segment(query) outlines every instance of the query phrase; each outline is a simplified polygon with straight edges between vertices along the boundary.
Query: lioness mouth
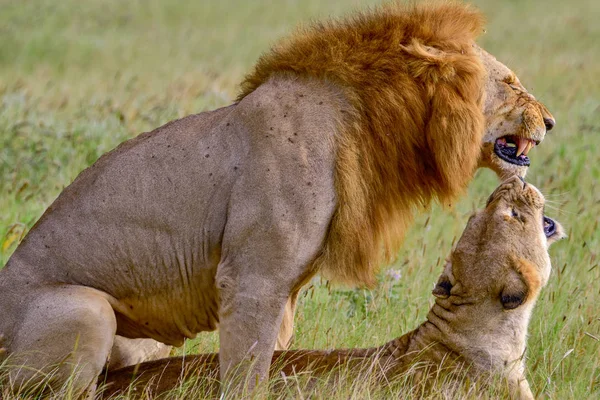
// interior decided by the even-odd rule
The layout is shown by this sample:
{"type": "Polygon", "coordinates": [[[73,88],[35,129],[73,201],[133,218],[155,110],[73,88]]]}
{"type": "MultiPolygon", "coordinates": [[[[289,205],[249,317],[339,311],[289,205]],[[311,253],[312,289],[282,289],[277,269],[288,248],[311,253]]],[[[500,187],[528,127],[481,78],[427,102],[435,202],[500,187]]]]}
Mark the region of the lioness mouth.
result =
{"type": "Polygon", "coordinates": [[[503,160],[510,163],[521,166],[530,166],[530,160],[527,154],[532,148],[539,143],[531,139],[511,135],[502,137],[496,140],[494,147],[495,154],[503,160]]]}
{"type": "Polygon", "coordinates": [[[544,216],[544,232],[547,238],[549,238],[553,236],[556,232],[556,225],[554,221],[551,218],[544,216]]]}

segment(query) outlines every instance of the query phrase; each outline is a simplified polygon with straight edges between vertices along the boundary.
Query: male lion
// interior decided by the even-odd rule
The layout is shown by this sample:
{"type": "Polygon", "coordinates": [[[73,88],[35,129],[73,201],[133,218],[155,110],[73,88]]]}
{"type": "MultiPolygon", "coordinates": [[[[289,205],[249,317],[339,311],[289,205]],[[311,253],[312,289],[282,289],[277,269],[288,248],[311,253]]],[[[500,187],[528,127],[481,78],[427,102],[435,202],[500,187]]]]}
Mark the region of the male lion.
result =
{"type": "Polygon", "coordinates": [[[83,172],[65,189],[29,232],[0,273],[0,332],[5,338],[5,353],[28,368],[10,373],[13,382],[23,382],[46,365],[61,362],[56,381],[64,381],[75,363],[81,371],[73,383],[77,391],[91,387],[110,354],[116,334],[129,338],[150,338],[169,345],[179,345],[199,332],[219,328],[222,375],[249,353],[257,359],[247,371],[266,378],[273,348],[288,344],[298,291],[318,271],[340,282],[372,286],[377,267],[396,253],[414,210],[437,200],[448,205],[463,191],[479,165],[492,168],[501,176],[526,173],[529,149],[542,140],[555,121],[544,106],[526,91],[509,69],[473,43],[483,24],[483,16],[468,6],[446,2],[411,6],[391,5],[339,22],[331,22],[296,33],[260,59],[253,73],[245,79],[237,104],[183,118],[121,144],[83,172]]]}
{"type": "MultiPolygon", "coordinates": [[[[498,374],[505,376],[514,395],[523,399],[533,399],[524,372],[524,356],[528,324],[533,307],[540,290],[547,282],[551,268],[547,249],[551,243],[565,236],[560,224],[543,215],[544,199],[538,190],[515,176],[502,183],[490,197],[485,208],[471,217],[434,290],[435,302],[424,323],[414,330],[379,347],[363,349],[320,351],[302,350],[278,351],[273,356],[272,367],[290,376],[303,372],[310,372],[311,376],[331,377],[331,371],[338,367],[349,367],[355,370],[366,367],[375,374],[382,374],[388,381],[412,368],[423,375],[423,368],[466,367],[471,375],[498,374]]],[[[106,383],[105,397],[119,393],[128,393],[136,385],[137,393],[156,394],[176,387],[186,377],[201,375],[218,375],[218,354],[208,354],[159,360],[110,372],[105,379],[101,377],[100,384],[106,383]]]]}

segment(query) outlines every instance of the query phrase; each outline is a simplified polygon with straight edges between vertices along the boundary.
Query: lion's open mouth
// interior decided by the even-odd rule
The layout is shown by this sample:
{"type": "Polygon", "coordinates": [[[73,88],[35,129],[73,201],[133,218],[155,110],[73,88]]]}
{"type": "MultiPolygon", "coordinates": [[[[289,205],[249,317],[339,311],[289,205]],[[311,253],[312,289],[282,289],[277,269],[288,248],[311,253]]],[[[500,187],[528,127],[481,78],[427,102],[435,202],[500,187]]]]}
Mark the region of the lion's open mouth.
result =
{"type": "Polygon", "coordinates": [[[549,238],[553,236],[557,232],[556,225],[556,224],[551,218],[544,216],[544,223],[543,221],[544,232],[547,238],[549,238]]]}
{"type": "Polygon", "coordinates": [[[495,154],[504,161],[520,166],[530,166],[530,160],[527,155],[531,149],[539,143],[533,140],[512,135],[502,137],[496,140],[494,147],[495,154]]]}

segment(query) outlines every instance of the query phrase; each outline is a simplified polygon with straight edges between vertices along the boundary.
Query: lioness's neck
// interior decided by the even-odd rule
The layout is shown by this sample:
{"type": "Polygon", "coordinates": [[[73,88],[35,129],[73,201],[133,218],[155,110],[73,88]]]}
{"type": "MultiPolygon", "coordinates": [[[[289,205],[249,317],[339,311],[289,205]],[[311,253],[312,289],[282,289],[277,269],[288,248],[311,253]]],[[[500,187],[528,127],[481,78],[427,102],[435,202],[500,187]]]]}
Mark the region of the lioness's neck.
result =
{"type": "Polygon", "coordinates": [[[443,363],[454,363],[460,359],[459,354],[446,344],[447,343],[442,333],[436,325],[427,320],[414,330],[381,346],[390,357],[391,374],[396,375],[403,372],[417,362],[424,366],[434,366],[443,363]]]}
{"type": "MultiPolygon", "coordinates": [[[[517,309],[503,314],[501,318],[479,319],[475,315],[491,315],[489,309],[476,307],[465,310],[457,310],[451,311],[437,302],[432,307],[427,317],[429,325],[433,327],[421,340],[428,343],[443,342],[448,351],[456,354],[460,354],[462,359],[469,364],[471,369],[486,371],[494,369],[504,369],[509,365],[521,365],[526,345],[526,338],[530,316],[535,302],[531,301],[517,309]],[[503,344],[494,346],[492,343],[503,344]]],[[[429,352],[426,357],[436,362],[440,361],[440,354],[429,352]]]]}

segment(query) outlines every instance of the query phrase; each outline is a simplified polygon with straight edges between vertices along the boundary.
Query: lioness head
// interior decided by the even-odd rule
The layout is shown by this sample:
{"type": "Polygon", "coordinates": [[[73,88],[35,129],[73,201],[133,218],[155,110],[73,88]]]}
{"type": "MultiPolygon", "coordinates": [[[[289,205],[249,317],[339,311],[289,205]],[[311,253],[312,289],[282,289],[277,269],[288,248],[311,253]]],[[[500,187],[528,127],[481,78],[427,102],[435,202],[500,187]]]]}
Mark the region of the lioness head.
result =
{"type": "Polygon", "coordinates": [[[519,177],[513,176],[501,184],[490,197],[485,208],[471,217],[433,292],[436,297],[436,302],[428,318],[443,332],[445,342],[472,361],[488,370],[495,367],[507,369],[507,365],[518,365],[517,372],[522,373],[522,357],[525,346],[527,327],[532,308],[539,291],[546,283],[550,274],[551,264],[547,249],[551,243],[565,236],[560,224],[544,216],[544,196],[533,186],[526,183],[519,177]]]}
{"type": "Polygon", "coordinates": [[[487,298],[488,304],[507,309],[514,309],[529,299],[535,297],[540,287],[546,284],[550,273],[551,265],[547,250],[550,244],[564,237],[564,230],[560,224],[544,215],[544,196],[532,185],[527,183],[518,176],[513,176],[501,184],[490,196],[484,209],[472,215],[433,294],[441,298],[456,296],[477,299],[487,298]]]}
{"type": "Polygon", "coordinates": [[[502,180],[514,174],[524,177],[530,162],[528,155],[529,151],[543,140],[547,131],[551,130],[555,124],[555,119],[545,106],[526,90],[512,71],[481,48],[474,46],[483,63],[487,74],[485,85],[484,113],[486,121],[482,153],[479,163],[480,166],[488,167],[495,171],[502,180]]]}
{"type": "Polygon", "coordinates": [[[524,374],[524,356],[528,325],[532,309],[540,290],[548,281],[551,265],[547,249],[551,243],[565,236],[561,225],[544,215],[544,196],[535,188],[516,175],[501,184],[488,199],[485,209],[474,214],[469,221],[433,292],[437,298],[427,318],[440,336],[437,340],[457,353],[477,371],[485,373],[496,371],[507,379],[511,392],[524,399],[533,399],[524,374]]]}

